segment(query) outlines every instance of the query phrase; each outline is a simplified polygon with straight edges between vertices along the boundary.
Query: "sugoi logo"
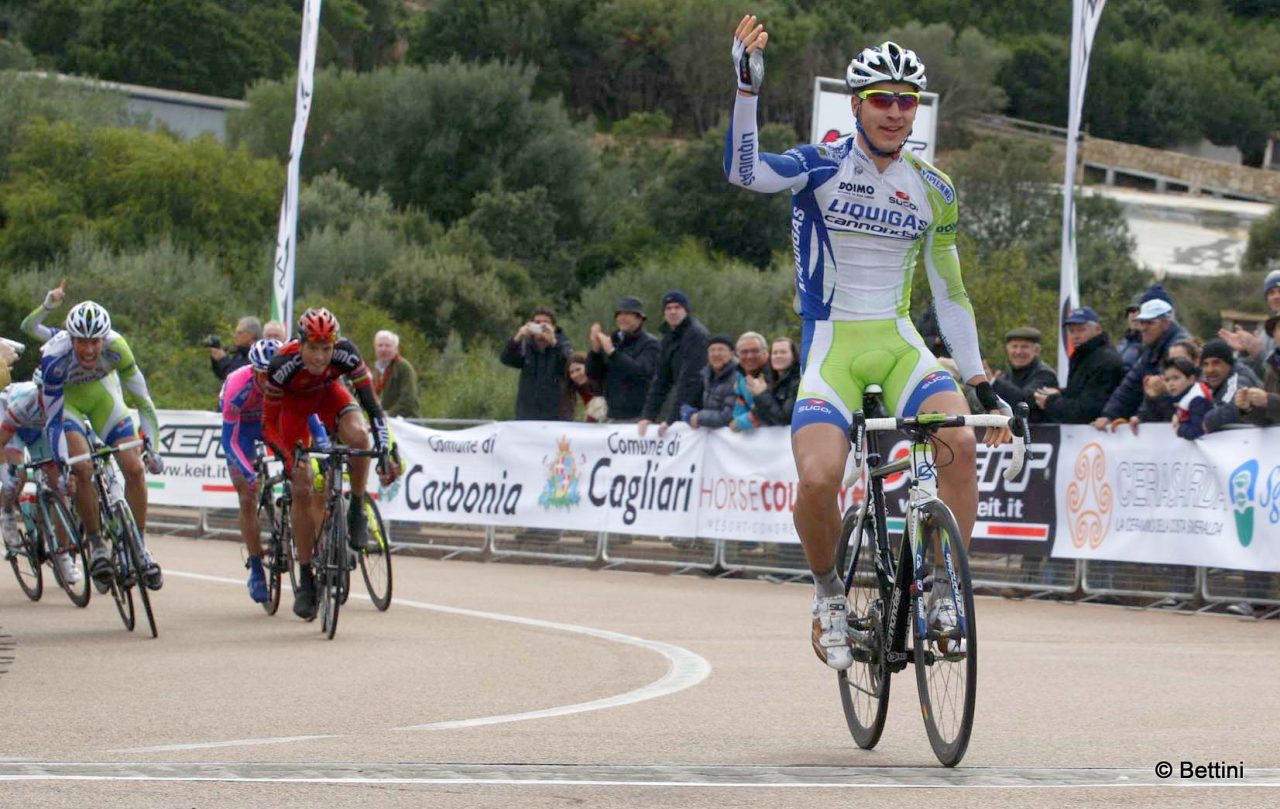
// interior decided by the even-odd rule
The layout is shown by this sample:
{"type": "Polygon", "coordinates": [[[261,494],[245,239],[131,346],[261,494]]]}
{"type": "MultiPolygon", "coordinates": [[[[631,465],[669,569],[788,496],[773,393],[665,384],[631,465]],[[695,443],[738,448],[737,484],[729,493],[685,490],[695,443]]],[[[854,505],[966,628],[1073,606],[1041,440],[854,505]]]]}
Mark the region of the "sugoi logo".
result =
{"type": "Polygon", "coordinates": [[[1067,488],[1068,511],[1071,517],[1071,530],[1074,547],[1096,549],[1101,545],[1109,531],[1113,498],[1112,486],[1106,482],[1106,454],[1098,443],[1090,443],[1081,450],[1076,459],[1073,482],[1067,488]]]}
{"type": "Polygon", "coordinates": [[[911,202],[909,195],[899,189],[893,197],[888,198],[888,203],[915,211],[919,210],[915,203],[911,202]]]}
{"type": "Polygon", "coordinates": [[[804,400],[797,405],[796,412],[799,413],[814,412],[826,415],[830,415],[834,412],[831,408],[828,403],[820,399],[813,398],[804,400]]]}
{"type": "Polygon", "coordinates": [[[1230,489],[1238,538],[1241,545],[1246,548],[1251,544],[1254,530],[1254,507],[1259,465],[1255,458],[1242,464],[1232,472],[1229,479],[1230,489]]]}
{"type": "Polygon", "coordinates": [[[548,465],[548,477],[545,486],[537,501],[544,509],[557,508],[570,508],[577,505],[580,500],[578,489],[579,462],[573,455],[567,435],[558,440],[557,453],[548,465]]]}

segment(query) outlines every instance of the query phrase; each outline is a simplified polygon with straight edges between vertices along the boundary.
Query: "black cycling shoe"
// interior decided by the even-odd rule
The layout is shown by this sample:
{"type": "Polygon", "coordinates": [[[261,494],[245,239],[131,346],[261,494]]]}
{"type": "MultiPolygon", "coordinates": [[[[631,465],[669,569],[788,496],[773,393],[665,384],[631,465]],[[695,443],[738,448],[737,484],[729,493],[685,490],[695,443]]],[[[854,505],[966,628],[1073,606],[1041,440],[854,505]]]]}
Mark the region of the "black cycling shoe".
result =
{"type": "Polygon", "coordinates": [[[364,504],[362,500],[349,504],[348,519],[348,543],[350,548],[358,553],[370,547],[371,538],[368,532],[367,520],[364,510],[364,504]]]}
{"type": "Polygon", "coordinates": [[[317,612],[317,601],[313,574],[308,566],[303,566],[299,583],[299,587],[294,599],[293,610],[296,616],[308,622],[315,619],[317,612]]]}

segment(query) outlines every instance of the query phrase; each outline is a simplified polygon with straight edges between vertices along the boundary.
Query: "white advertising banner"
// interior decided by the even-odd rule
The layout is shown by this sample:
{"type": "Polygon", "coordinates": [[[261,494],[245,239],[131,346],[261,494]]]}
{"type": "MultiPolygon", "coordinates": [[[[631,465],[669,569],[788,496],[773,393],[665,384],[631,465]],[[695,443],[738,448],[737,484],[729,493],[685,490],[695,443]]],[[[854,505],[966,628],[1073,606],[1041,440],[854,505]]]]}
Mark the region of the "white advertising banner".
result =
{"type": "Polygon", "coordinates": [[[197,410],[189,411],[162,410],[158,412],[159,424],[159,451],[165,463],[165,471],[160,475],[147,475],[149,501],[156,504],[189,507],[237,508],[238,502],[221,445],[221,417],[218,413],[197,410]]]}
{"type": "Polygon", "coordinates": [[[381,492],[383,514],[389,518],[431,522],[487,524],[667,536],[692,536],[696,525],[697,495],[705,434],[677,424],[661,439],[654,428],[642,439],[633,425],[596,425],[550,422],[510,422],[456,431],[437,431],[397,422],[394,429],[405,463],[404,483],[381,492]]]}
{"type": "Polygon", "coordinates": [[[1231,430],[1188,442],[1175,436],[1168,425],[1151,423],[1134,435],[1125,428],[1111,436],[1083,426],[1063,427],[1056,485],[1059,523],[1053,556],[1280,572],[1280,428],[1231,430]]]}

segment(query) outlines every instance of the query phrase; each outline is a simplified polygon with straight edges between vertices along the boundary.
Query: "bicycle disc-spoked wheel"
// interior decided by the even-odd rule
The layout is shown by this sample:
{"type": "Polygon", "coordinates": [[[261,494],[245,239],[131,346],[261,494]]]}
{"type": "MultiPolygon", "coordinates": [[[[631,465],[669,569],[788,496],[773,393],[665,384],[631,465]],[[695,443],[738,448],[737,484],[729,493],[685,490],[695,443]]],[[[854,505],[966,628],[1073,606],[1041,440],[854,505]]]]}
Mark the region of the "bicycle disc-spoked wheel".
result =
{"type": "Polygon", "coordinates": [[[347,551],[345,525],[345,512],[342,498],[338,498],[336,507],[330,515],[322,533],[323,547],[319,557],[323,562],[316,574],[316,583],[322,632],[331,640],[335,635],[340,607],[344,600],[343,585],[347,551]]]}
{"type": "Polygon", "coordinates": [[[277,521],[276,511],[270,500],[268,496],[260,502],[257,513],[259,530],[259,537],[266,529],[266,541],[264,545],[263,570],[268,588],[269,598],[261,605],[269,616],[277,613],[281,595],[282,574],[284,567],[284,556],[281,546],[281,536],[280,527],[277,521]]]}
{"type": "Polygon", "coordinates": [[[884,728],[889,701],[890,680],[883,656],[884,632],[884,601],[874,567],[876,541],[870,515],[858,526],[858,508],[854,505],[846,513],[838,550],[838,568],[844,577],[849,605],[848,615],[855,660],[849,669],[837,673],[841,701],[849,731],[860,748],[871,749],[878,743],[884,728]]]}
{"type": "Polygon", "coordinates": [[[134,573],[133,577],[152,637],[159,637],[150,599],[149,591],[144,580],[145,559],[143,553],[142,537],[131,512],[121,503],[113,507],[122,529],[128,552],[130,564],[134,573]]]}
{"type": "Polygon", "coordinates": [[[8,551],[12,554],[9,562],[20,587],[26,596],[32,601],[39,601],[43,592],[43,576],[40,558],[40,539],[35,533],[26,528],[24,514],[14,513],[20,540],[19,546],[8,551]]]}
{"type": "Polygon", "coordinates": [[[380,611],[386,611],[390,605],[392,593],[392,572],[391,549],[386,529],[375,501],[366,493],[363,500],[369,540],[368,546],[359,553],[359,562],[363,578],[373,605],[380,611]]]}
{"type": "Polygon", "coordinates": [[[75,606],[83,608],[89,603],[92,590],[89,580],[87,551],[80,535],[79,526],[61,499],[55,497],[48,500],[44,514],[46,531],[53,531],[46,538],[50,551],[57,580],[75,606]],[[68,555],[78,575],[79,582],[67,582],[57,561],[64,552],[68,555]],[[61,545],[63,537],[70,540],[71,546],[70,550],[62,551],[61,545]]]}
{"type": "Polygon", "coordinates": [[[914,632],[914,659],[923,718],[929,740],[937,758],[945,766],[955,766],[965,754],[972,730],[976,697],[977,665],[976,621],[969,569],[962,536],[951,512],[940,502],[927,503],[923,510],[924,571],[936,575],[934,586],[923,596],[927,615],[932,613],[937,600],[948,598],[955,604],[956,627],[944,635],[929,625],[927,641],[914,632]]]}

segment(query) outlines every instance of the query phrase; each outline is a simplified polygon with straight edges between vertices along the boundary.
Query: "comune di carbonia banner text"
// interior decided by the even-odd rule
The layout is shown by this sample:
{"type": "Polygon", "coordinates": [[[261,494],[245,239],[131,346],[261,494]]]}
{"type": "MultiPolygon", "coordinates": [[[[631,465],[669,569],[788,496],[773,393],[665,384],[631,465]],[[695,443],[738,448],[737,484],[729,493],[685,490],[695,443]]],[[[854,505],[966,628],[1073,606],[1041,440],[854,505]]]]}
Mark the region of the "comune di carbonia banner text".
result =
{"type": "MultiPolygon", "coordinates": [[[[674,426],[661,438],[654,428],[641,438],[635,426],[557,422],[500,422],[459,430],[435,430],[392,419],[404,466],[401,478],[385,489],[370,481],[386,518],[414,522],[512,526],[672,537],[797,543],[793,522],[797,481],[787,428],[766,428],[744,434],[674,426]]],[[[979,445],[977,471],[980,501],[972,546],[976,551],[1280,571],[1280,429],[1228,431],[1193,442],[1175,438],[1165,425],[1144,425],[1140,434],[1099,432],[1087,427],[1037,426],[1023,473],[1012,482],[1002,479],[1012,454],[1008,445],[992,450],[979,445]]],[[[221,422],[217,414],[201,411],[161,411],[161,450],[166,462],[166,474],[148,478],[153,503],[234,509],[237,502],[219,442],[221,422]]],[[[899,475],[886,480],[891,532],[902,531],[907,481],[899,475]]],[[[886,461],[906,453],[906,438],[889,434],[880,445],[886,461]]],[[[839,493],[841,508],[860,502],[865,488],[861,482],[839,493]]],[[[948,462],[944,448],[937,461],[948,462]]]]}

